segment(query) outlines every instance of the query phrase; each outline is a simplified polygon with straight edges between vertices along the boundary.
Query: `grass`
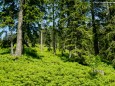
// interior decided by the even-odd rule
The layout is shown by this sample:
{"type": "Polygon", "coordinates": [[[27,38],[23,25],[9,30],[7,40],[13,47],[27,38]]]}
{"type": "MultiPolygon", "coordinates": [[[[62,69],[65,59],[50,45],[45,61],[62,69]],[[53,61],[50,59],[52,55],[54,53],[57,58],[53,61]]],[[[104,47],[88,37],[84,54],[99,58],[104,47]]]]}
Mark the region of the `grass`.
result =
{"type": "MultiPolygon", "coordinates": [[[[8,53],[9,49],[0,49],[0,86],[115,86],[115,72],[114,68],[110,65],[104,64],[106,63],[101,62],[96,69],[98,70],[102,70],[104,73],[104,75],[99,72],[98,71],[95,75],[94,72],[93,74],[92,67],[82,65],[76,62],[66,62],[60,58],[63,58],[58,55],[54,55],[50,52],[47,51],[45,47],[43,52],[40,51],[38,47],[34,47],[36,48],[26,48],[25,50],[25,54],[21,57],[17,58],[17,57],[12,56],[8,53]]],[[[58,52],[57,52],[58,54],[60,53],[58,52]]]]}

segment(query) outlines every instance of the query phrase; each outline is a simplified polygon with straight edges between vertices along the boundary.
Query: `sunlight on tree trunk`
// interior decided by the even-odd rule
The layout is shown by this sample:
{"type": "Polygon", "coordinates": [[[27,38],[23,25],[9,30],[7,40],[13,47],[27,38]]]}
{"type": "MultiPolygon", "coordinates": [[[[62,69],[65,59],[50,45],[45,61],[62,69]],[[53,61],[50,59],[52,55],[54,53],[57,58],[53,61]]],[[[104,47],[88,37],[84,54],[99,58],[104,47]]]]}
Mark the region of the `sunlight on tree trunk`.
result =
{"type": "Polygon", "coordinates": [[[23,18],[23,8],[22,7],[24,0],[20,0],[20,8],[18,18],[18,24],[17,37],[17,42],[15,55],[17,56],[21,56],[22,54],[22,49],[23,51],[22,47],[23,49],[22,40],[22,32],[23,18]]]}

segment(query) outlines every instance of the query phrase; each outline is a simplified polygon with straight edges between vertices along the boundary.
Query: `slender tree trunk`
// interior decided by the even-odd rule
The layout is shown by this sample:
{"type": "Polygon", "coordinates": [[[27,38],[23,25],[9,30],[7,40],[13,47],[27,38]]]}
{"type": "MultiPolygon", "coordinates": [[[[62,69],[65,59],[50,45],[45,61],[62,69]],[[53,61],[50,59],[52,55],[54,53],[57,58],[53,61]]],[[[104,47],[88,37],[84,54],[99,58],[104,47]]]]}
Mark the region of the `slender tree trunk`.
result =
{"type": "Polygon", "coordinates": [[[53,53],[56,54],[56,41],[55,34],[56,36],[55,29],[55,25],[54,24],[55,24],[54,11],[54,1],[53,3],[53,38],[52,36],[53,40],[52,38],[53,43],[52,41],[53,49],[53,53]]]}
{"type": "Polygon", "coordinates": [[[53,37],[52,41],[54,42],[52,42],[53,48],[53,53],[56,54],[56,40],[55,36],[56,32],[55,34],[55,29],[53,29],[53,37]]]}
{"type": "MultiPolygon", "coordinates": [[[[65,41],[64,43],[65,38],[64,37],[63,26],[61,25],[61,21],[58,27],[61,29],[59,30],[61,30],[59,35],[60,39],[60,43],[59,41],[60,45],[59,45],[61,49],[59,50],[61,50],[61,54],[63,57],[65,48],[65,41]]],[[[60,11],[63,11],[64,9],[64,3],[63,5],[64,0],[62,0],[61,3],[60,7],[60,11]]],[[[66,18],[65,17],[65,15],[64,14],[60,14],[60,19],[66,18]]]]}
{"type": "Polygon", "coordinates": [[[41,53],[43,49],[43,31],[41,29],[41,53]]]}
{"type": "Polygon", "coordinates": [[[72,53],[70,49],[69,51],[69,58],[73,57],[72,56],[72,53]]]}
{"type": "Polygon", "coordinates": [[[107,21],[106,21],[107,23],[110,18],[110,12],[109,3],[107,1],[107,15],[106,13],[107,17],[107,21]]]}
{"type": "Polygon", "coordinates": [[[11,36],[10,40],[11,44],[11,55],[13,55],[14,54],[13,49],[13,40],[12,29],[10,27],[11,32],[11,36]]]}
{"type": "Polygon", "coordinates": [[[13,49],[13,41],[11,41],[11,55],[13,55],[14,54],[13,49]]]}
{"type": "Polygon", "coordinates": [[[98,36],[96,27],[95,22],[95,17],[94,6],[94,2],[93,4],[94,0],[91,0],[91,8],[92,20],[93,33],[94,34],[93,39],[94,45],[94,49],[95,55],[98,55],[99,53],[98,40],[98,36]]]}
{"type": "Polygon", "coordinates": [[[22,7],[24,0],[20,0],[20,6],[18,18],[18,24],[17,37],[17,42],[15,55],[17,56],[21,56],[22,55],[23,45],[23,41],[22,43],[23,39],[22,36],[22,32],[23,18],[23,7],[22,7]]]}

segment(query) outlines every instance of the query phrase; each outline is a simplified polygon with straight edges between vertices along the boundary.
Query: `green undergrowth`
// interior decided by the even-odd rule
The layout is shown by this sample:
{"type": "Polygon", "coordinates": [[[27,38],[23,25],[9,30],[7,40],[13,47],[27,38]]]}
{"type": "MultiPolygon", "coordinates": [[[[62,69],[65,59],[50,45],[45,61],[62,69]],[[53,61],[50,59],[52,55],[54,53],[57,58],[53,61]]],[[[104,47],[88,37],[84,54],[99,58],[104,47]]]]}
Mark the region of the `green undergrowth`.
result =
{"type": "Polygon", "coordinates": [[[34,48],[27,48],[25,49],[25,53],[23,56],[19,57],[11,56],[9,53],[9,49],[0,49],[0,86],[115,86],[115,71],[113,67],[102,62],[99,63],[98,66],[85,66],[80,64],[76,62],[70,62],[66,61],[66,62],[61,59],[58,55],[54,55],[50,52],[49,52],[45,49],[41,52],[38,47],[34,48]]]}

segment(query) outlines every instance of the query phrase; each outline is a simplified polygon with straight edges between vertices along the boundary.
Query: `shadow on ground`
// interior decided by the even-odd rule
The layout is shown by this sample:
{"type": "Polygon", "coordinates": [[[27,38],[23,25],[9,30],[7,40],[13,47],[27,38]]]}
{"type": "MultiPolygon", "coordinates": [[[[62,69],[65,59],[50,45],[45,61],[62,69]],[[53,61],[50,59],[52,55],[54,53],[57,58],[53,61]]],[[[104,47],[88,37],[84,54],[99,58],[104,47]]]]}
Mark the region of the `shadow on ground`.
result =
{"type": "Polygon", "coordinates": [[[43,57],[45,57],[40,55],[36,52],[38,51],[31,48],[25,48],[24,50],[24,54],[28,55],[26,56],[31,56],[32,58],[39,59],[43,57]]]}
{"type": "Polygon", "coordinates": [[[10,53],[10,49],[4,50],[4,48],[2,52],[0,52],[0,55],[9,54],[10,53]]]}
{"type": "Polygon", "coordinates": [[[66,53],[62,54],[55,54],[59,57],[60,57],[61,60],[65,62],[69,61],[69,60],[68,56],[70,56],[66,53]]]}

